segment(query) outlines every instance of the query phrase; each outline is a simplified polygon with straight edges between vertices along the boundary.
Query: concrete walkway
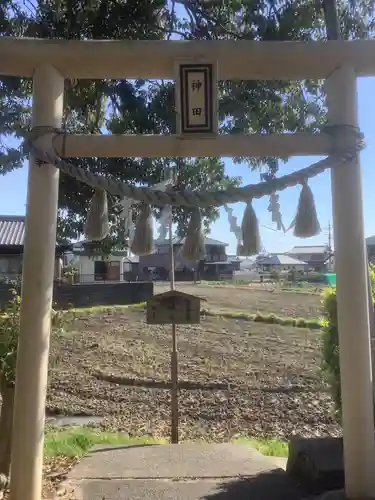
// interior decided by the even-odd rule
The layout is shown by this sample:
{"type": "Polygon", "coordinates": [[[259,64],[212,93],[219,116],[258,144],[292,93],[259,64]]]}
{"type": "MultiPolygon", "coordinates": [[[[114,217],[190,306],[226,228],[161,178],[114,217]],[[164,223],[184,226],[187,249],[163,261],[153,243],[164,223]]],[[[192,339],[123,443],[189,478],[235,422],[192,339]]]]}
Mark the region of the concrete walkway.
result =
{"type": "Polygon", "coordinates": [[[304,496],[290,480],[283,469],[276,464],[276,459],[265,457],[255,450],[245,445],[223,444],[182,444],[180,445],[154,445],[107,447],[97,447],[71,471],[66,484],[66,498],[84,500],[226,500],[232,499],[241,500],[299,500],[304,496]]]}

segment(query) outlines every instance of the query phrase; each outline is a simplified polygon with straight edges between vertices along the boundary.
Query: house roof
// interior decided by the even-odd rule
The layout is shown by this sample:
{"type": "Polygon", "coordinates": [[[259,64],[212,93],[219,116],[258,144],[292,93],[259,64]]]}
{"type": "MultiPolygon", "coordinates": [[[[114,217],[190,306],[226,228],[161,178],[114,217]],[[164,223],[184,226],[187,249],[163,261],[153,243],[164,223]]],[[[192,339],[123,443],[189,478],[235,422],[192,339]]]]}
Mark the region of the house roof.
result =
{"type": "Polygon", "coordinates": [[[324,253],[328,251],[328,246],[326,245],[317,245],[315,246],[297,246],[293,247],[290,251],[287,252],[287,254],[297,255],[306,254],[319,254],[324,253]]]}
{"type": "Polygon", "coordinates": [[[369,236],[371,237],[366,238],[366,245],[375,245],[375,235],[373,236],[369,236]]]}
{"type": "Polygon", "coordinates": [[[25,216],[0,216],[0,246],[23,246],[24,242],[25,226],[25,216]]]}
{"type": "MultiPolygon", "coordinates": [[[[206,237],[205,240],[205,245],[227,246],[230,244],[222,242],[221,241],[206,237]]],[[[173,240],[173,244],[176,245],[183,244],[185,240],[185,237],[182,238],[178,237],[174,237],[173,240]]],[[[167,238],[166,240],[159,242],[161,241],[155,241],[155,245],[159,246],[161,245],[165,245],[169,244],[169,240],[167,238]]]]}
{"type": "Polygon", "coordinates": [[[126,256],[128,257],[124,257],[124,262],[133,263],[133,264],[138,263],[139,263],[139,257],[137,256],[126,256]]]}
{"type": "Polygon", "coordinates": [[[178,297],[176,296],[183,297],[189,299],[197,299],[201,301],[206,301],[206,299],[195,295],[189,294],[185,293],[187,292],[182,292],[178,290],[171,290],[158,294],[155,295],[149,299],[152,303],[153,300],[158,300],[170,297],[178,297]]]}
{"type": "Polygon", "coordinates": [[[297,259],[285,254],[275,254],[268,257],[267,257],[259,262],[262,265],[306,265],[306,262],[297,259]]]}
{"type": "Polygon", "coordinates": [[[241,261],[240,257],[239,257],[236,255],[229,255],[227,256],[228,260],[228,261],[232,262],[236,262],[241,261]]]}
{"type": "Polygon", "coordinates": [[[255,259],[249,258],[247,258],[240,261],[240,268],[241,270],[246,269],[251,269],[251,268],[255,267],[256,263],[255,259]]]}

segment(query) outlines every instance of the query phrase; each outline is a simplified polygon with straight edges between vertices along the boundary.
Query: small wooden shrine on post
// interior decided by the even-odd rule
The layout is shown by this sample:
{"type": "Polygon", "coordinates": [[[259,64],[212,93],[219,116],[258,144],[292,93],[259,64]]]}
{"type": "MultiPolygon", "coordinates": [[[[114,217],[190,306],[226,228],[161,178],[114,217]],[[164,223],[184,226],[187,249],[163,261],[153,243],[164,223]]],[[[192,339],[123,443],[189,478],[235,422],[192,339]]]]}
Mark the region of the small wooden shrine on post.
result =
{"type": "Polygon", "coordinates": [[[201,298],[175,290],[171,290],[160,294],[155,295],[147,301],[147,323],[156,325],[175,324],[191,325],[192,324],[200,324],[200,306],[201,298]]]}
{"type": "MultiPolygon", "coordinates": [[[[180,102],[184,121],[178,135],[61,135],[53,132],[62,126],[64,79],[178,79],[191,87],[189,67],[204,73],[209,88],[210,65],[216,68],[220,80],[284,80],[326,79],[328,121],[331,126],[354,128],[358,126],[356,77],[375,75],[375,40],[314,42],[198,41],[96,41],[25,39],[1,37],[0,42],[0,74],[33,78],[32,127],[36,130],[41,127],[51,128],[36,141],[39,150],[67,157],[136,157],[263,156],[332,155],[351,140],[345,134],[311,133],[259,135],[216,135],[215,123],[205,119],[215,113],[216,100],[180,102]],[[200,126],[200,135],[188,131],[200,126]],[[208,106],[202,119],[203,104],[208,106]],[[182,72],[176,75],[176,63],[182,72]]],[[[348,498],[375,497],[375,458],[374,425],[366,257],[363,222],[361,175],[358,153],[346,161],[339,156],[331,170],[339,331],[346,491],[348,498]]],[[[20,332],[16,385],[11,485],[11,500],[41,500],[44,419],[48,361],[59,176],[59,171],[52,160],[40,166],[36,154],[31,154],[29,171],[20,332]]]]}
{"type": "Polygon", "coordinates": [[[193,295],[178,291],[174,289],[174,277],[171,284],[173,288],[166,292],[155,295],[147,301],[147,305],[146,309],[147,315],[147,324],[162,325],[172,325],[172,333],[171,368],[170,372],[171,376],[171,440],[172,444],[178,444],[179,440],[178,435],[178,423],[179,419],[178,408],[178,355],[176,325],[191,325],[200,323],[200,306],[201,300],[206,300],[193,295]]]}

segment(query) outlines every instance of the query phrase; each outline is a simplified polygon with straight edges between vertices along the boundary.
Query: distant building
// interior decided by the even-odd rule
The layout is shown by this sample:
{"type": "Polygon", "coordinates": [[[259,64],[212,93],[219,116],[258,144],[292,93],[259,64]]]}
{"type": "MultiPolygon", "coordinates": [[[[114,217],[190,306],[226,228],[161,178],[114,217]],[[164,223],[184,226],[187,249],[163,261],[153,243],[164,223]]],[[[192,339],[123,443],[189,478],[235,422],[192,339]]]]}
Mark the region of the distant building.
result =
{"type": "MultiPolygon", "coordinates": [[[[175,266],[175,280],[193,280],[195,272],[199,274],[200,279],[219,279],[223,277],[229,278],[233,276],[233,272],[236,265],[229,260],[225,250],[228,244],[211,238],[205,238],[205,254],[203,259],[198,263],[191,262],[184,260],[181,256],[181,252],[185,239],[176,237],[173,240],[173,247],[175,266]]],[[[140,257],[139,261],[140,273],[145,276],[151,268],[155,277],[162,280],[168,279],[170,270],[170,244],[168,240],[155,242],[155,248],[153,253],[149,255],[140,257]]]]}
{"type": "Polygon", "coordinates": [[[241,268],[241,260],[238,256],[234,255],[228,255],[227,260],[231,263],[233,267],[233,271],[239,271],[241,268]]]}
{"type": "Polygon", "coordinates": [[[264,272],[268,272],[276,271],[278,272],[295,270],[294,271],[308,271],[308,264],[305,262],[290,256],[286,254],[272,254],[257,262],[259,268],[264,272]]]}
{"type": "MultiPolygon", "coordinates": [[[[19,278],[22,273],[22,267],[24,247],[25,225],[25,216],[7,216],[0,216],[0,278],[15,279],[19,278]]],[[[63,245],[56,245],[55,258],[55,277],[58,278],[61,272],[61,257],[63,253],[68,247],[63,245]]]]}
{"type": "Polygon", "coordinates": [[[136,280],[138,273],[138,257],[129,257],[127,249],[113,249],[109,255],[93,253],[90,248],[90,244],[86,242],[78,242],[71,245],[71,251],[66,253],[64,257],[66,264],[71,264],[78,269],[78,274],[74,280],[79,283],[88,283],[108,281],[131,281],[136,280]]]}
{"type": "Polygon", "coordinates": [[[307,263],[309,270],[313,270],[317,272],[323,272],[327,271],[329,261],[332,257],[333,253],[330,249],[328,245],[320,245],[314,246],[308,245],[310,246],[297,246],[293,247],[290,251],[286,252],[286,254],[296,259],[307,263]]]}
{"type": "Polygon", "coordinates": [[[240,270],[244,270],[244,271],[248,270],[252,270],[256,268],[257,264],[256,265],[256,260],[253,258],[247,258],[240,260],[240,270]]]}

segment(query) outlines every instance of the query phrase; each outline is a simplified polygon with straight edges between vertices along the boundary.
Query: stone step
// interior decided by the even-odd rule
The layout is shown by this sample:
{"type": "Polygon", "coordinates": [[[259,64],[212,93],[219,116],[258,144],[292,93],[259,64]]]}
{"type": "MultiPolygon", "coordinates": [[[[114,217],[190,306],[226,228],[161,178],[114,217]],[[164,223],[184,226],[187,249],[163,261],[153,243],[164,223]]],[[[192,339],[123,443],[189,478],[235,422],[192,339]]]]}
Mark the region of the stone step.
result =
{"type": "Polygon", "coordinates": [[[69,474],[66,486],[68,492],[66,498],[84,500],[173,500],[177,498],[181,500],[224,500],[228,499],[245,500],[301,500],[303,495],[291,478],[282,469],[285,465],[285,459],[280,460],[275,457],[266,457],[250,446],[238,444],[193,444],[186,443],[178,445],[165,445],[103,446],[94,448],[69,474]]]}

